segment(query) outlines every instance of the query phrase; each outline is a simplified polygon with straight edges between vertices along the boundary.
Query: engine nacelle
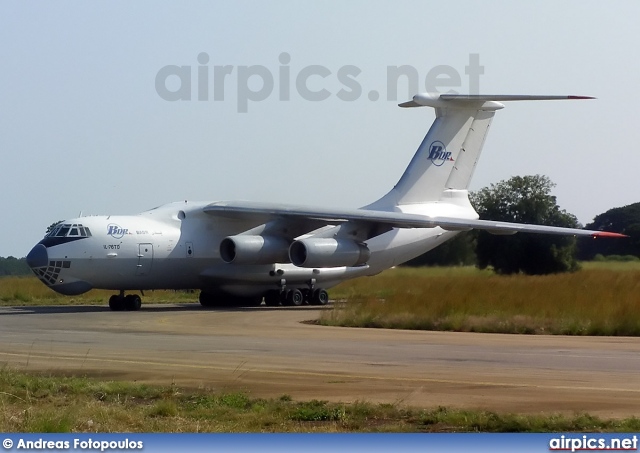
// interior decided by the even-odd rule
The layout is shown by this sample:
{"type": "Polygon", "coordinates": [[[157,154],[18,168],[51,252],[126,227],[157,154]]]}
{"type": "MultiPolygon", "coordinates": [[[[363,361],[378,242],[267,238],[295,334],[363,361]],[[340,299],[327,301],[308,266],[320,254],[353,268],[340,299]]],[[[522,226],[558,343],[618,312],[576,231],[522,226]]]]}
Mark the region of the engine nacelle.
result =
{"type": "Polygon", "coordinates": [[[314,267],[340,267],[345,266],[350,267],[365,264],[369,259],[371,255],[370,250],[363,244],[347,239],[317,238],[308,238],[294,241],[289,248],[289,258],[294,265],[307,268],[314,267]]]}
{"type": "Polygon", "coordinates": [[[250,235],[237,235],[227,237],[221,241],[219,249],[220,255],[223,261],[227,263],[240,264],[258,264],[285,263],[289,262],[288,250],[290,242],[283,238],[270,236],[250,235]]]}

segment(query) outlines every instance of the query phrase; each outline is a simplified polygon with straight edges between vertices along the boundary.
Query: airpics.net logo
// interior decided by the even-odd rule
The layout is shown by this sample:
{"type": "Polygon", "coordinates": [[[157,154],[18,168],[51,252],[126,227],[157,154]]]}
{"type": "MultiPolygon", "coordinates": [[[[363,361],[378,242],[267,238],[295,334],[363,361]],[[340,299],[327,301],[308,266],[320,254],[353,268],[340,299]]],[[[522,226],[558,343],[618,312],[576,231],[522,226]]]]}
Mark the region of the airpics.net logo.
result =
{"type": "MultiPolygon", "coordinates": [[[[166,101],[211,101],[218,102],[229,100],[233,95],[229,92],[235,89],[235,99],[238,113],[248,113],[250,103],[260,102],[277,96],[278,101],[289,101],[296,98],[312,102],[324,101],[334,96],[342,101],[350,102],[360,99],[365,93],[361,81],[363,77],[362,70],[355,65],[344,65],[334,70],[322,65],[310,65],[299,68],[292,64],[292,56],[286,52],[280,53],[276,71],[262,65],[228,65],[214,64],[207,52],[197,54],[197,65],[167,65],[160,68],[155,77],[155,90],[159,97],[166,101]]],[[[454,67],[447,65],[436,65],[425,71],[410,65],[386,66],[386,85],[384,89],[370,89],[365,94],[370,101],[379,101],[382,92],[387,101],[398,102],[399,86],[406,87],[400,95],[401,100],[409,99],[419,92],[458,93],[458,89],[469,94],[479,94],[480,77],[484,72],[484,66],[480,65],[479,54],[469,54],[468,63],[464,68],[464,75],[454,67]]]]}

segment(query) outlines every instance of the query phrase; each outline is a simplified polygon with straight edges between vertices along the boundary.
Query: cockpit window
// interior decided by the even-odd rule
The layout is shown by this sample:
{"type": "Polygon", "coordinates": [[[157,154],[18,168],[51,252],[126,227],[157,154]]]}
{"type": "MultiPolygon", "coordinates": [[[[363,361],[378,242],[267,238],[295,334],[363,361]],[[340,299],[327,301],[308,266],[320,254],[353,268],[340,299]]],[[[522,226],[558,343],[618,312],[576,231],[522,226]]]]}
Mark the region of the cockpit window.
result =
{"type": "Polygon", "coordinates": [[[66,237],[70,229],[70,225],[65,224],[60,228],[56,234],[56,237],[66,237]]]}
{"type": "Polygon", "coordinates": [[[91,233],[88,227],[85,227],[81,224],[59,224],[52,229],[46,237],[91,237],[91,233]]]}

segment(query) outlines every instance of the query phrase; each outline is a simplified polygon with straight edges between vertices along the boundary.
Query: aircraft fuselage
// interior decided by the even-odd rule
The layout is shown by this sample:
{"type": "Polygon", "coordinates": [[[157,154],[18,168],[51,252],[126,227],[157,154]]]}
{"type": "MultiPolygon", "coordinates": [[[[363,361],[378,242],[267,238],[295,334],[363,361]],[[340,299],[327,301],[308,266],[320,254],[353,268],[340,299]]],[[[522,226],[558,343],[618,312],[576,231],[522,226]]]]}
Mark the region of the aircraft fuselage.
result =
{"type": "Polygon", "coordinates": [[[53,290],[66,295],[80,294],[95,288],[124,291],[162,289],[198,289],[242,296],[256,296],[279,287],[284,279],[288,288],[307,288],[310,283],[327,288],[334,286],[344,280],[365,275],[372,275],[434,247],[454,235],[439,228],[406,230],[394,229],[369,241],[371,257],[366,265],[353,267],[309,268],[297,267],[290,263],[277,263],[262,265],[227,264],[220,258],[220,243],[224,238],[249,227],[240,219],[217,219],[214,223],[201,209],[209,203],[176,202],[134,216],[89,216],[66,220],[35,246],[28,256],[28,262],[38,277],[53,290]]]}

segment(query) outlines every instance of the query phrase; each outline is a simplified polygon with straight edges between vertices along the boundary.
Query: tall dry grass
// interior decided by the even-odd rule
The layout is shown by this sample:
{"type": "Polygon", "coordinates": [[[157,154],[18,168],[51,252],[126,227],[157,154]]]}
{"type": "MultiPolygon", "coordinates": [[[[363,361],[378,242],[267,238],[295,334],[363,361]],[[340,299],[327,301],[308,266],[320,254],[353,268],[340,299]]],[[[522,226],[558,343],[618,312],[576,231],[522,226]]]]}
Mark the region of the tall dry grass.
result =
{"type": "MultiPolygon", "coordinates": [[[[99,304],[107,304],[110,296],[117,292],[108,290],[93,290],[77,296],[65,296],[57,293],[46,286],[33,276],[22,276],[18,277],[0,277],[0,306],[39,305],[76,305],[99,304]]],[[[143,300],[150,303],[171,302],[198,302],[198,292],[169,291],[146,291],[143,300]]]]}
{"type": "Polygon", "coordinates": [[[327,325],[413,329],[539,334],[543,333],[581,335],[640,335],[640,265],[610,266],[604,264],[586,266],[576,273],[545,276],[501,276],[471,268],[417,269],[398,268],[373,277],[345,283],[338,288],[338,293],[347,301],[334,309],[323,313],[320,322],[327,325]]]}

